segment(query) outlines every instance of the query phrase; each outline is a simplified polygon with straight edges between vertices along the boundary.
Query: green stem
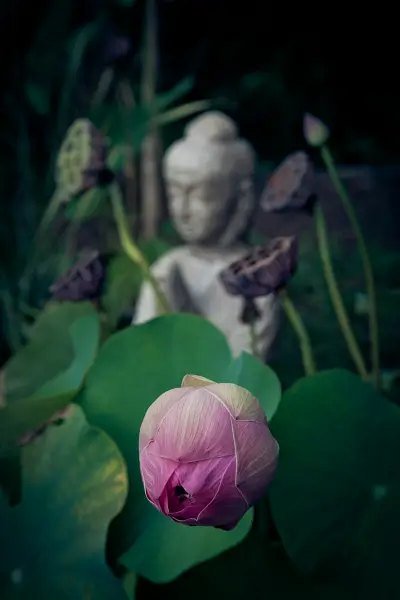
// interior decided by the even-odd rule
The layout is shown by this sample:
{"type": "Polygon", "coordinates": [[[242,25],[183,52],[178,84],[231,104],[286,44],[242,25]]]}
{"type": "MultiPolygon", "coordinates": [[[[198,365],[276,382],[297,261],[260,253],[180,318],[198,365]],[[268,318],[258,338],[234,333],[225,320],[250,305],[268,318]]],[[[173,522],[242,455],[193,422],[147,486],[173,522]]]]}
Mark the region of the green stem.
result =
{"type": "Polygon", "coordinates": [[[280,294],[283,309],[298,338],[301,351],[304,370],[307,376],[315,374],[317,369],[316,368],[313,352],[309,336],[306,328],[300,314],[290,298],[286,290],[283,290],[280,294]]]}
{"type": "Polygon", "coordinates": [[[28,298],[32,279],[42,248],[43,237],[54,220],[58,212],[60,205],[60,196],[58,190],[56,190],[50,200],[47,206],[43,216],[36,231],[34,238],[32,251],[20,279],[20,290],[24,301],[28,298]]]}
{"type": "Polygon", "coordinates": [[[112,207],[121,245],[127,255],[141,270],[144,276],[153,288],[155,294],[157,299],[159,312],[163,314],[171,312],[166,298],[158,282],[152,273],[150,267],[142,253],[132,238],[129,229],[127,218],[124,209],[121,194],[117,184],[115,183],[110,186],[110,191],[112,207]]]}
{"type": "Polygon", "coordinates": [[[368,381],[368,373],[359,347],[351,327],[350,321],[342,298],[334,272],[328,239],[326,224],[323,212],[319,203],[315,209],[316,229],[319,251],[326,281],[331,299],[341,330],[346,342],[351,356],[362,379],[368,381]]]}
{"type": "Polygon", "coordinates": [[[61,203],[61,198],[60,191],[56,188],[47,206],[38,228],[36,234],[36,239],[38,240],[45,234],[49,227],[53,222],[59,210],[61,203]]]}
{"type": "Polygon", "coordinates": [[[344,209],[351,224],[357,241],[362,262],[367,291],[369,298],[368,307],[369,325],[371,349],[371,360],[374,385],[378,390],[380,386],[380,361],[379,336],[377,310],[376,291],[372,267],[362,230],[349,196],[341,180],[340,179],[331,154],[327,146],[321,147],[321,155],[326,167],[331,180],[342,202],[344,209]]]}

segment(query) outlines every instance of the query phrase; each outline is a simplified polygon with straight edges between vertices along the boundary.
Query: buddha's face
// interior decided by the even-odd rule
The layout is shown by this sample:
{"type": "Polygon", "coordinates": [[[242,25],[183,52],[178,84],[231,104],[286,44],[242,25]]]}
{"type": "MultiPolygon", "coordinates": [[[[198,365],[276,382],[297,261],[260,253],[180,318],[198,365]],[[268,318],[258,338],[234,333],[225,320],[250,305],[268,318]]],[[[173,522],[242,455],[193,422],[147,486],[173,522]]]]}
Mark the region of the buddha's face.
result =
{"type": "Polygon", "coordinates": [[[235,182],[227,175],[221,174],[204,176],[204,173],[174,171],[167,174],[166,181],[170,212],[175,224],[177,231],[184,241],[194,244],[211,243],[217,239],[219,234],[226,228],[230,210],[234,211],[236,190],[235,182]]]}

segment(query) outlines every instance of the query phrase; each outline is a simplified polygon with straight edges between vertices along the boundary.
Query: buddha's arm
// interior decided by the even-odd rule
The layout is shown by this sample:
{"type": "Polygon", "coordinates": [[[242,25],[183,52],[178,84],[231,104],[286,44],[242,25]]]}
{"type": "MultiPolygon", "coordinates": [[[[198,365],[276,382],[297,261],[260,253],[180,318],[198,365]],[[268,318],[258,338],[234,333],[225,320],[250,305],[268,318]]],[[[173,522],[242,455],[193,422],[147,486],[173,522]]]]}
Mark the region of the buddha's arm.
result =
{"type": "Polygon", "coordinates": [[[272,294],[259,300],[258,301],[260,307],[261,317],[255,326],[258,355],[261,359],[266,361],[270,358],[272,346],[277,336],[280,322],[280,300],[276,295],[272,294]]]}
{"type": "MultiPolygon", "coordinates": [[[[196,312],[190,300],[188,292],[180,274],[177,258],[173,251],[160,258],[152,267],[152,272],[159,284],[162,291],[167,299],[169,307],[172,312],[196,312]]],[[[152,286],[146,281],[142,285],[135,309],[134,324],[138,324],[143,323],[159,315],[157,299],[152,286]]]]}
{"type": "MultiPolygon", "coordinates": [[[[220,298],[214,303],[214,321],[219,324],[221,328],[227,337],[233,354],[237,356],[244,351],[252,353],[252,344],[249,326],[240,322],[240,317],[243,307],[243,300],[236,296],[229,296],[220,289],[220,298]]],[[[279,325],[279,301],[275,296],[271,295],[270,296],[255,300],[261,316],[255,323],[255,334],[258,356],[263,360],[268,358],[273,343],[276,337],[279,325]]]]}

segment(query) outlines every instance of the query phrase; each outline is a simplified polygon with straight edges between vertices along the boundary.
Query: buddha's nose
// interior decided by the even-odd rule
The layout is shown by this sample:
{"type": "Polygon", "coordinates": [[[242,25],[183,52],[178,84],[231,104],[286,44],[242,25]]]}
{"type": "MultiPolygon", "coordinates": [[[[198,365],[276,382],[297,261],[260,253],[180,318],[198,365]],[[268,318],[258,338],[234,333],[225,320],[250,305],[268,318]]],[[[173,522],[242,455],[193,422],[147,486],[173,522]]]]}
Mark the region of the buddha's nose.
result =
{"type": "Polygon", "coordinates": [[[182,219],[186,222],[190,220],[191,215],[190,208],[189,196],[187,193],[182,200],[181,215],[182,219]]]}

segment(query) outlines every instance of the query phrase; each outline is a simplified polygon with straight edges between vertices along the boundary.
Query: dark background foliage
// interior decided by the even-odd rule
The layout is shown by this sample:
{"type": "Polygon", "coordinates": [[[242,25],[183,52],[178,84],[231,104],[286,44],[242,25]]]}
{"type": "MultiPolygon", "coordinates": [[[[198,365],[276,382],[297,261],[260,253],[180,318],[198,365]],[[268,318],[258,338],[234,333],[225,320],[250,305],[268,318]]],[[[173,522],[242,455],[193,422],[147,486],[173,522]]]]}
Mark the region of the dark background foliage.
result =
{"type": "MultiPolygon", "coordinates": [[[[159,92],[168,91],[184,78],[193,77],[194,84],[184,102],[206,98],[214,101],[237,121],[242,134],[254,144],[262,165],[275,166],[288,152],[305,147],[302,131],[302,116],[306,110],[325,120],[331,130],[331,148],[340,164],[396,165],[400,152],[398,142],[400,130],[397,39],[390,15],[377,7],[350,12],[350,8],[318,6],[263,3],[258,0],[233,3],[226,0],[159,0],[159,92]]],[[[139,91],[142,68],[144,0],[15,0],[0,5],[0,61],[2,92],[0,96],[0,278],[2,325],[12,322],[12,301],[20,274],[31,251],[35,229],[54,189],[53,162],[59,144],[72,119],[87,115],[89,102],[101,74],[112,59],[110,36],[125,36],[131,42],[128,54],[113,62],[113,68],[131,81],[134,91],[139,91]],[[71,39],[92,22],[97,22],[98,31],[80,57],[74,58],[79,74],[70,86],[70,101],[65,103],[65,89],[68,85],[68,62],[71,58],[71,39]]],[[[181,134],[185,119],[163,127],[164,144],[181,134]]]]}
{"type": "MultiPolygon", "coordinates": [[[[329,124],[333,132],[333,143],[342,162],[367,162],[380,163],[396,161],[400,153],[397,142],[400,128],[399,97],[397,78],[398,48],[388,12],[383,15],[376,6],[370,14],[365,6],[362,13],[346,11],[339,7],[330,12],[307,5],[282,5],[249,0],[245,3],[233,3],[226,0],[165,0],[160,2],[160,88],[166,88],[187,74],[197,77],[192,95],[196,97],[222,97],[228,99],[229,111],[240,123],[243,133],[253,141],[262,158],[276,161],[296,146],[303,145],[301,133],[301,117],[305,110],[315,113],[329,124]]],[[[1,53],[2,81],[5,92],[22,83],[22,64],[43,20],[55,4],[59,11],[65,11],[65,36],[80,26],[104,13],[104,20],[132,39],[132,57],[141,43],[143,2],[106,2],[102,0],[91,0],[63,2],[18,0],[12,3],[3,3],[1,10],[1,53]]],[[[140,68],[137,56],[131,74],[140,68]]],[[[52,40],[43,40],[50,50],[52,40]]],[[[44,70],[47,65],[36,65],[44,70]]]]}

